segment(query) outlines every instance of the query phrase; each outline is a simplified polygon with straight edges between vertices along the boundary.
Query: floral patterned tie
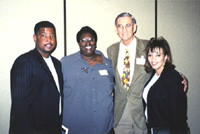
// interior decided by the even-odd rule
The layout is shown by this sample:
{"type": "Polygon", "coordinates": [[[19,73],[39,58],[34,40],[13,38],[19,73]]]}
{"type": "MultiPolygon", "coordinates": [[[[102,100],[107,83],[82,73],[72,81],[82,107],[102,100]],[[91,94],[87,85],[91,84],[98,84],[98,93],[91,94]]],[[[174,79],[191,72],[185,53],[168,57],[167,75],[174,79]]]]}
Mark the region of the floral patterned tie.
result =
{"type": "Polygon", "coordinates": [[[122,77],[122,83],[124,87],[128,90],[129,90],[130,84],[129,86],[130,78],[130,66],[129,55],[129,51],[130,50],[126,49],[126,52],[124,60],[124,65],[122,77]]]}

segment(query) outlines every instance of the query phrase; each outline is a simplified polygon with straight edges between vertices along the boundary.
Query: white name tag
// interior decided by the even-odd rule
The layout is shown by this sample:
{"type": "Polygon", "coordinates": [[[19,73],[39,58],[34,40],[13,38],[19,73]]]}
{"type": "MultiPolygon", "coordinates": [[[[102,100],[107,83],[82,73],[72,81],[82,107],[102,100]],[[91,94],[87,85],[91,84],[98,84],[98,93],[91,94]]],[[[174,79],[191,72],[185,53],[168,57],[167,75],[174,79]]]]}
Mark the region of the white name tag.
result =
{"type": "Polygon", "coordinates": [[[107,70],[99,70],[100,75],[108,75],[108,74],[107,70]]]}
{"type": "Polygon", "coordinates": [[[136,64],[140,65],[144,65],[145,63],[145,59],[143,55],[142,54],[141,58],[136,58],[136,64]]]}

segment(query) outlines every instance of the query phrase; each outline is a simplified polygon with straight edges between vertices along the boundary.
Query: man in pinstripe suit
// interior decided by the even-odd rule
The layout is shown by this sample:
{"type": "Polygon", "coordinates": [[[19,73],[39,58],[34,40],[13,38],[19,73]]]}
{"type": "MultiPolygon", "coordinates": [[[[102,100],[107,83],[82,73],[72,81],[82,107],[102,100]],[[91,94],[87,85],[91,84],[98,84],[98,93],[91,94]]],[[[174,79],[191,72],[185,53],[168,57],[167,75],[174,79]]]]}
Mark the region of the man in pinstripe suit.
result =
{"type": "Polygon", "coordinates": [[[23,54],[16,59],[12,67],[11,72],[11,96],[12,102],[11,106],[10,127],[9,134],[59,134],[61,131],[61,117],[62,111],[63,85],[63,81],[61,69],[61,65],[60,61],[50,55],[55,49],[57,44],[56,39],[56,30],[54,26],[51,22],[47,21],[42,21],[35,25],[33,38],[35,43],[35,49],[23,54]]]}

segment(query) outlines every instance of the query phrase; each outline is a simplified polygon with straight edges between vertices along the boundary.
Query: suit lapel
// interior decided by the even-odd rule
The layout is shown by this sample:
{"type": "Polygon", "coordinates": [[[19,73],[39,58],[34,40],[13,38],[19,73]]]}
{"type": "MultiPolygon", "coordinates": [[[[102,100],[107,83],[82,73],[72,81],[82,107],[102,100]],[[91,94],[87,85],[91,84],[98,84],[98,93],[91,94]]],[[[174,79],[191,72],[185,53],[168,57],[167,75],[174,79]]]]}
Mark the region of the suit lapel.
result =
{"type": "Polygon", "coordinates": [[[62,84],[63,81],[62,76],[61,67],[60,66],[54,58],[52,56],[52,60],[58,76],[58,79],[61,92],[62,90],[61,89],[63,85],[62,84]]]}
{"type": "MultiPolygon", "coordinates": [[[[136,37],[135,36],[136,40],[136,51],[135,64],[134,73],[132,77],[131,86],[130,84],[130,89],[133,89],[135,84],[133,83],[136,82],[138,77],[140,74],[144,69],[143,65],[139,65],[136,63],[136,59],[139,58],[141,58],[141,56],[144,56],[144,51],[145,47],[144,49],[143,45],[141,45],[141,41],[136,37]]],[[[120,84],[122,89],[123,88],[125,89],[123,85],[122,86],[121,78],[118,71],[117,67],[117,63],[118,59],[120,42],[118,42],[115,46],[113,51],[112,52],[112,60],[115,74],[116,78],[116,79],[120,84]]]]}
{"type": "MultiPolygon", "coordinates": [[[[40,62],[38,63],[42,66],[41,67],[46,73],[50,80],[50,82],[53,82],[55,87],[57,88],[57,87],[52,74],[49,68],[43,58],[37,50],[35,49],[36,56],[38,61],[40,62]]],[[[54,65],[55,67],[55,64],[54,65]]]]}
{"type": "Polygon", "coordinates": [[[113,52],[112,55],[113,59],[112,57],[113,66],[115,70],[119,70],[117,68],[118,57],[119,53],[119,49],[120,41],[119,43],[115,45],[115,49],[111,52],[113,52]]]}
{"type": "Polygon", "coordinates": [[[114,45],[114,49],[112,51],[111,56],[113,57],[111,57],[113,65],[115,76],[117,85],[118,83],[120,87],[120,88],[124,89],[125,92],[126,90],[123,85],[121,81],[121,78],[117,67],[118,61],[119,51],[120,47],[119,49],[120,45],[120,42],[119,42],[114,45]]]}
{"type": "Polygon", "coordinates": [[[137,58],[141,58],[141,56],[144,56],[145,58],[145,51],[144,53],[145,48],[144,45],[140,44],[143,43],[136,37],[135,36],[136,40],[136,46],[137,44],[136,49],[136,53],[135,62],[134,73],[132,79],[130,87],[131,86],[130,88],[133,88],[135,84],[133,83],[137,81],[137,79],[141,73],[142,72],[144,71],[144,66],[142,65],[137,64],[137,58]]]}
{"type": "MultiPolygon", "coordinates": [[[[135,36],[136,40],[136,52],[135,63],[134,74],[133,74],[131,83],[129,93],[133,88],[134,90],[135,84],[136,83],[141,79],[138,79],[141,75],[142,72],[145,73],[144,68],[144,66],[142,65],[138,65],[136,61],[137,58],[141,58],[141,56],[144,56],[145,58],[145,51],[144,53],[145,47],[145,46],[141,40],[136,37],[135,36]]],[[[123,88],[125,89],[123,90],[126,90],[122,84],[121,80],[117,67],[117,63],[118,59],[120,42],[119,42],[115,44],[114,44],[111,52],[110,53],[110,59],[111,57],[113,64],[112,62],[114,70],[116,79],[117,82],[120,83],[120,87],[123,88]]]]}

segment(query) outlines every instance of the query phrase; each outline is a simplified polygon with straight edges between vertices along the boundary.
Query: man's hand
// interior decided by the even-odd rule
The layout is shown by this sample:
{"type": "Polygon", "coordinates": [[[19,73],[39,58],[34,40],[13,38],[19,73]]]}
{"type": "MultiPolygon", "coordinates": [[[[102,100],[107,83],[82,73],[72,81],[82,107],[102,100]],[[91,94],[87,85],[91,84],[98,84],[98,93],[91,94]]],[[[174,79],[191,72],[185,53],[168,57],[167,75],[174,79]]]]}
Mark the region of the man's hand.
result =
{"type": "Polygon", "coordinates": [[[188,81],[186,77],[181,73],[179,74],[181,75],[183,79],[182,84],[184,84],[184,92],[187,92],[188,88],[188,81]]]}

